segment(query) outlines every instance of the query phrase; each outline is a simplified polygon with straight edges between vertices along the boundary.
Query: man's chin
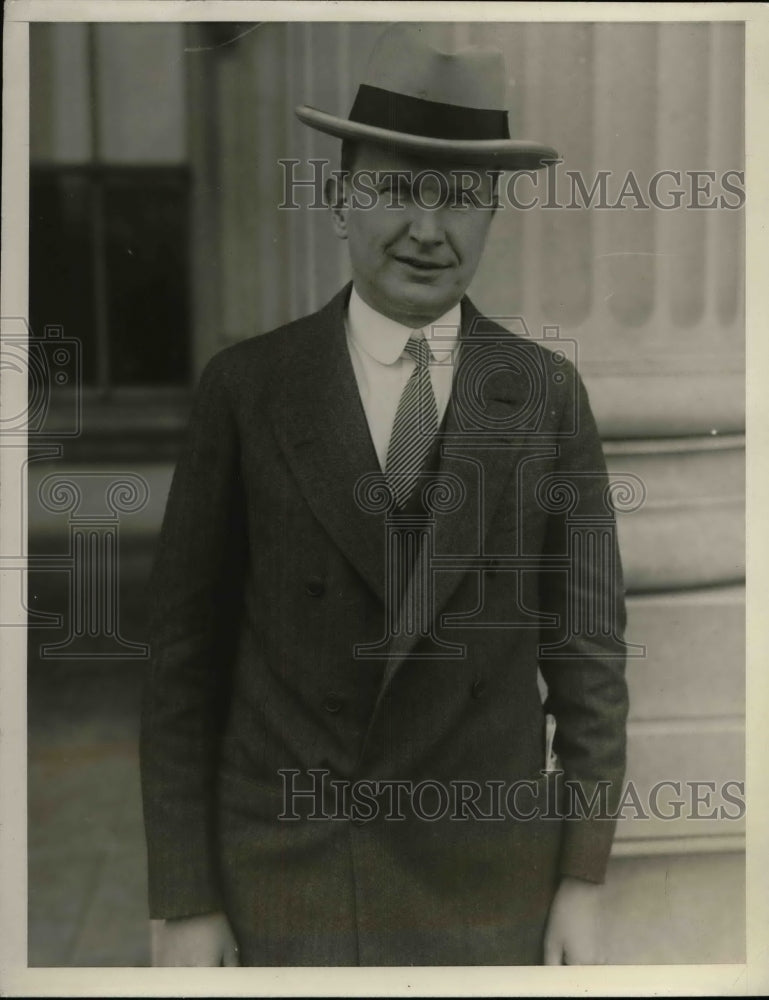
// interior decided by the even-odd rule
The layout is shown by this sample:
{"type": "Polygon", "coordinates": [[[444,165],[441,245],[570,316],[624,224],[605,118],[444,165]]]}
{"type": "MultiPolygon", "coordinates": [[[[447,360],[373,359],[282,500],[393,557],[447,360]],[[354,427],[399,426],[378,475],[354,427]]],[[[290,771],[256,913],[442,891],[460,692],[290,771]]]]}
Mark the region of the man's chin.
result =
{"type": "Polygon", "coordinates": [[[393,305],[401,312],[414,312],[424,316],[426,321],[437,318],[449,310],[460,300],[462,293],[453,288],[438,287],[433,283],[410,281],[399,286],[392,296],[393,305]]]}

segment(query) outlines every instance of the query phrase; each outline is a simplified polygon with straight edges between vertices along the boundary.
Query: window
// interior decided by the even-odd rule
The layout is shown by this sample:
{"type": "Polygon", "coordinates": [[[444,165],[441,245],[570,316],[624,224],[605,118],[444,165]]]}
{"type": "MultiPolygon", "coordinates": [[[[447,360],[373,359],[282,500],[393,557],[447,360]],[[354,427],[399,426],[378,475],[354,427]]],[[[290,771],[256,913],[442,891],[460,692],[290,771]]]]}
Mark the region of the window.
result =
{"type": "MultiPolygon", "coordinates": [[[[35,24],[31,25],[30,294],[29,314],[32,336],[38,338],[53,326],[80,343],[83,441],[67,444],[69,457],[95,457],[100,448],[113,456],[113,442],[105,444],[104,434],[162,433],[183,427],[193,374],[189,268],[190,171],[187,154],[183,24],[35,24]]],[[[57,403],[69,413],[64,397],[73,392],[73,377],[64,388],[52,392],[53,425],[57,403]]]]}
{"type": "Polygon", "coordinates": [[[48,325],[61,326],[66,336],[80,339],[83,388],[100,390],[105,397],[116,388],[128,386],[187,386],[190,378],[190,354],[187,259],[188,177],[185,167],[138,167],[77,165],[33,168],[30,185],[30,321],[33,334],[40,335],[48,325]]]}

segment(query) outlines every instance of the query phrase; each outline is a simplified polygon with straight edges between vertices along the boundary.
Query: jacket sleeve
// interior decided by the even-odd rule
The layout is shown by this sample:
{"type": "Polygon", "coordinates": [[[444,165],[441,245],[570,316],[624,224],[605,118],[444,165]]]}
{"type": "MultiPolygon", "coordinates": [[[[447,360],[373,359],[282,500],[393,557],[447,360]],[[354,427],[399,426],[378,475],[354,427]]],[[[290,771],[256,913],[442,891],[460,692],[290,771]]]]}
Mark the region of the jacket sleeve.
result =
{"type": "Polygon", "coordinates": [[[542,629],[539,664],[548,689],[545,710],[556,718],[555,748],[563,769],[565,818],[559,873],[601,883],[604,879],[616,823],[608,817],[615,812],[621,796],[626,760],[626,725],[628,698],[625,676],[624,632],[626,623],[622,569],[616,538],[616,527],[602,446],[583,383],[575,370],[571,369],[574,392],[566,394],[554,476],[542,484],[541,497],[549,512],[544,556],[560,558],[567,554],[568,571],[545,569],[541,576],[543,610],[554,615],[558,625],[542,629]]]}
{"type": "Polygon", "coordinates": [[[143,803],[148,859],[150,917],[169,918],[210,912],[221,908],[215,849],[214,786],[219,744],[228,706],[232,664],[243,600],[242,587],[247,545],[244,492],[240,470],[237,428],[227,392],[227,351],[215,356],[204,370],[195,395],[185,442],[172,479],[150,585],[150,656],[143,693],[140,748],[143,803]]]}

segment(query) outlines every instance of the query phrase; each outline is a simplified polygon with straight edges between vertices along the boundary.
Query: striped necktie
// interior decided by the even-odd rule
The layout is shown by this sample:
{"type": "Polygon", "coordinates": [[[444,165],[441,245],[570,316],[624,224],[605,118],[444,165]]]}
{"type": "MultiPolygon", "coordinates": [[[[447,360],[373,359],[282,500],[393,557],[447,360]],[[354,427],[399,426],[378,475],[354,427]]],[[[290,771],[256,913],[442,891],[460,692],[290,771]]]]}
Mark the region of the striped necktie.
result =
{"type": "Polygon", "coordinates": [[[421,469],[431,447],[438,428],[437,407],[429,370],[430,350],[424,337],[410,337],[404,349],[404,354],[415,360],[416,366],[403,390],[395,417],[385,465],[385,476],[392,490],[398,507],[403,507],[413,492],[421,469]]]}

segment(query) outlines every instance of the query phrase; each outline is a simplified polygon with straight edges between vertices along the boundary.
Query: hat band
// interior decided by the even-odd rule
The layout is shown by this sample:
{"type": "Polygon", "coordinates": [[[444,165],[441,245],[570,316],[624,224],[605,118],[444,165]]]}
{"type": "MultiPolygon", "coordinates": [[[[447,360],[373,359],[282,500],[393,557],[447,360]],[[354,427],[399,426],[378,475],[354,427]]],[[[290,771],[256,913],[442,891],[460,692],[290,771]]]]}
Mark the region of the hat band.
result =
{"type": "Polygon", "coordinates": [[[392,131],[416,135],[428,138],[475,141],[509,139],[508,114],[506,110],[477,109],[417,98],[368,85],[361,84],[349,116],[350,121],[377,127],[392,131]]]}

